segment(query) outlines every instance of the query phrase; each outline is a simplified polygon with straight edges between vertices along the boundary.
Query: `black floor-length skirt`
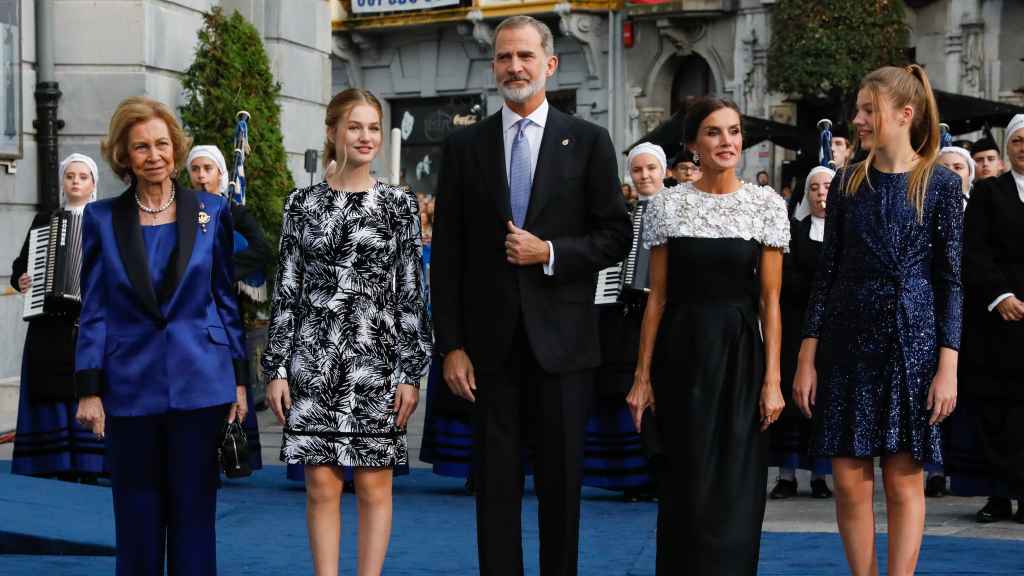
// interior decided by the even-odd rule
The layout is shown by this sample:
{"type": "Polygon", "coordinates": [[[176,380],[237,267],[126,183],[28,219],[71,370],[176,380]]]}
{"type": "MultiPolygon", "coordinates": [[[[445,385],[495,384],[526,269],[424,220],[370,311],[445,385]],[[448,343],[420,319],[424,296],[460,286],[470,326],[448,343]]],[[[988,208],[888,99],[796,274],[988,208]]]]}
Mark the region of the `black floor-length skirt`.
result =
{"type": "Polygon", "coordinates": [[[659,330],[651,370],[656,402],[656,418],[667,468],[660,481],[658,531],[657,573],[662,576],[679,574],[743,576],[756,574],[766,498],[768,436],[760,431],[759,403],[764,370],[763,343],[758,325],[755,270],[759,248],[754,242],[733,239],[672,238],[669,245],[669,297],[659,330]],[[685,265],[702,270],[699,282],[683,283],[685,265]]]}

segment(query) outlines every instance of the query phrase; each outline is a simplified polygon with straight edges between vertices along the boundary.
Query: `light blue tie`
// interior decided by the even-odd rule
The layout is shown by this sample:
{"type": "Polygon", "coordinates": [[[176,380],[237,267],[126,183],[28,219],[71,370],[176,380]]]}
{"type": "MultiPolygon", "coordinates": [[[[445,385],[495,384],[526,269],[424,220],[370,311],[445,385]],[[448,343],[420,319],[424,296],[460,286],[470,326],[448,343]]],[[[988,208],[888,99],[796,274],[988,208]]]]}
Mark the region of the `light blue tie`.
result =
{"type": "Polygon", "coordinates": [[[523,118],[516,123],[517,131],[511,147],[509,177],[510,200],[513,219],[514,224],[518,227],[523,227],[528,207],[532,185],[531,172],[531,156],[530,145],[525,133],[525,128],[531,123],[529,119],[523,118]]]}

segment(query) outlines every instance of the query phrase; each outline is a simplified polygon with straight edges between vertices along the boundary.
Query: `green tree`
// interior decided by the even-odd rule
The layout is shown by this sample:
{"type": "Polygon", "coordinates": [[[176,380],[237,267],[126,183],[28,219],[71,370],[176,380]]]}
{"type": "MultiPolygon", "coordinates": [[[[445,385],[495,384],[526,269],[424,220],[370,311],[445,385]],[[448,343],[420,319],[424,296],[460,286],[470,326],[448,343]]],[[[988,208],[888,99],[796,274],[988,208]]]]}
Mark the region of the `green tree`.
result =
{"type": "Polygon", "coordinates": [[[905,64],[909,32],[905,19],[905,7],[902,0],[777,0],[772,16],[773,34],[768,56],[767,81],[770,90],[813,100],[825,100],[841,108],[845,96],[851,93],[867,73],[881,66],[905,64]]]}
{"type": "MultiPolygon", "coordinates": [[[[247,179],[246,206],[263,228],[272,246],[276,248],[279,236],[284,199],[294,185],[287,163],[280,126],[279,84],[274,80],[259,32],[236,11],[228,18],[219,7],[204,16],[204,25],[199,33],[195,59],[185,74],[183,81],[186,100],[180,111],[184,126],[196,144],[215,144],[224,152],[230,171],[237,112],[244,109],[251,114],[249,125],[250,154],[246,157],[245,172],[247,179]]],[[[183,183],[188,184],[187,174],[182,174],[183,183]]]]}

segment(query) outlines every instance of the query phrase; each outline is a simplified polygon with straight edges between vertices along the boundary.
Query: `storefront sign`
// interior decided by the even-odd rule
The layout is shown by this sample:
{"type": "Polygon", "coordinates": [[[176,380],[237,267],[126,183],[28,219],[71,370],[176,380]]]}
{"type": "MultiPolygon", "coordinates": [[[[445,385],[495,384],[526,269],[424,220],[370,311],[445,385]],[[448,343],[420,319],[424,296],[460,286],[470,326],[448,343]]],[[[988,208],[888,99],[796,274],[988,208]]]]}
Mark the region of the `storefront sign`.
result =
{"type": "Polygon", "coordinates": [[[455,6],[459,6],[459,0],[351,0],[352,12],[356,14],[371,13],[379,13],[424,10],[440,7],[455,6]]]}

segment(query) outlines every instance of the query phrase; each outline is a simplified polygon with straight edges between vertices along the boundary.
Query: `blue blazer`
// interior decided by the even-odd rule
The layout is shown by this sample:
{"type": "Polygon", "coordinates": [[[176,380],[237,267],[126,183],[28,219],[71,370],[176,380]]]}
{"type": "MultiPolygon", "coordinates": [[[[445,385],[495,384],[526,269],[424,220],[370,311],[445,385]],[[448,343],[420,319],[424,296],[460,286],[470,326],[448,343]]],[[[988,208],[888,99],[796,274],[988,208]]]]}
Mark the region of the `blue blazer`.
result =
{"type": "Polygon", "coordinates": [[[233,229],[228,201],[220,196],[184,189],[176,191],[177,245],[163,286],[153,289],[133,186],[118,197],[88,204],[83,215],[82,308],[76,352],[76,392],[79,397],[101,394],[106,412],[113,416],[137,416],[159,414],[174,410],[190,410],[233,402],[245,371],[245,348],[233,280],[233,229]]]}

